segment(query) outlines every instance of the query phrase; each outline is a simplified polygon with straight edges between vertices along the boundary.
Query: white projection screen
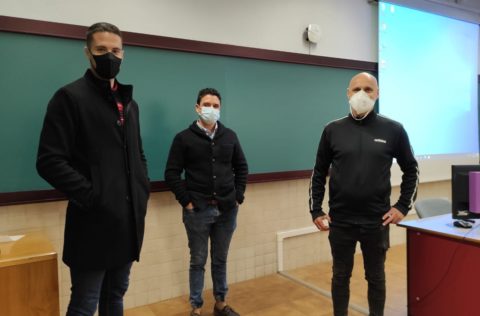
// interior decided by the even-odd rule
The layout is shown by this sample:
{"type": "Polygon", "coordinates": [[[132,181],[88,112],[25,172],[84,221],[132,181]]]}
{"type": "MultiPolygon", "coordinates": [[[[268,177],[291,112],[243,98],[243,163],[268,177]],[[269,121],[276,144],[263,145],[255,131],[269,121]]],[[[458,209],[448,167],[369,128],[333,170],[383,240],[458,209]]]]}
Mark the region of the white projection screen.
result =
{"type": "MultiPolygon", "coordinates": [[[[436,181],[450,179],[452,164],[479,164],[478,99],[478,25],[385,2],[379,2],[379,80],[380,92],[379,113],[402,123],[409,135],[412,146],[420,167],[420,182],[436,181]]],[[[397,185],[400,181],[400,172],[396,163],[392,170],[392,182],[397,185]]]]}

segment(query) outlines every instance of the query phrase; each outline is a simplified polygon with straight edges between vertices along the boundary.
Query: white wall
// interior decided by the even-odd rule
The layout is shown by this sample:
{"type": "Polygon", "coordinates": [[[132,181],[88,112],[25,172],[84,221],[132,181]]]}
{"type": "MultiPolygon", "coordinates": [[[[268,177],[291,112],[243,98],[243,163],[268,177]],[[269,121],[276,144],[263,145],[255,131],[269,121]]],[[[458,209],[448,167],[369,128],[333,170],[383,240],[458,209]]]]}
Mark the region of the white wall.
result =
{"type": "MultiPolygon", "coordinates": [[[[126,31],[242,46],[324,56],[374,62],[378,62],[377,45],[378,40],[377,31],[378,20],[377,13],[377,5],[368,4],[367,0],[176,0],[99,1],[93,0],[75,1],[55,0],[1,0],[0,5],[0,15],[88,26],[99,21],[107,21],[115,24],[126,31]],[[316,45],[310,47],[303,39],[303,32],[309,23],[320,24],[322,31],[322,40],[316,45]]],[[[443,6],[429,0],[389,0],[393,3],[397,3],[446,15],[472,22],[480,23],[480,14],[443,6]]],[[[480,74],[480,54],[478,72],[480,74]]]]}
{"type": "MultiPolygon", "coordinates": [[[[368,4],[368,0],[193,0],[144,0],[130,1],[126,0],[110,1],[87,0],[79,1],[53,0],[0,0],[0,15],[88,26],[99,21],[107,21],[115,24],[125,31],[228,44],[250,47],[374,62],[378,62],[377,45],[378,40],[377,31],[377,5],[368,4]],[[309,23],[320,24],[322,31],[322,40],[316,45],[310,47],[303,39],[303,32],[309,23]]],[[[430,0],[389,0],[392,2],[427,10],[469,21],[480,23],[480,14],[461,10],[436,4],[430,0]]],[[[480,54],[478,72],[480,74],[480,54]]]]}
{"type": "Polygon", "coordinates": [[[377,19],[376,6],[369,5],[366,0],[203,0],[144,0],[128,1],[124,0],[112,1],[85,0],[81,1],[51,0],[0,0],[0,15],[10,16],[88,26],[99,21],[107,21],[115,24],[125,31],[135,32],[204,41],[308,54],[310,49],[303,39],[303,33],[307,25],[311,23],[319,24],[323,32],[323,37],[320,43],[311,48],[311,53],[316,55],[377,62],[377,19]]]}

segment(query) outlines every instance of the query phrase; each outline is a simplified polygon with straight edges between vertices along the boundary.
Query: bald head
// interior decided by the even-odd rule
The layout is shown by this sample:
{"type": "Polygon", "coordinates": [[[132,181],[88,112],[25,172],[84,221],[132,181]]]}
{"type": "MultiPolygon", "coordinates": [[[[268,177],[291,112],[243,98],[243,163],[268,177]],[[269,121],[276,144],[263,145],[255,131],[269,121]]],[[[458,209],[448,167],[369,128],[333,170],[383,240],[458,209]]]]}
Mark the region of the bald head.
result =
{"type": "Polygon", "coordinates": [[[347,90],[347,96],[349,100],[352,95],[361,90],[368,94],[370,98],[374,100],[378,99],[378,90],[379,92],[378,86],[377,79],[372,75],[366,72],[362,72],[352,77],[347,90]]]}
{"type": "Polygon", "coordinates": [[[362,72],[354,76],[351,80],[347,89],[347,98],[348,96],[351,112],[353,117],[357,119],[362,119],[366,117],[373,109],[375,103],[378,98],[379,93],[378,84],[376,78],[370,74],[366,72],[362,72]]]}

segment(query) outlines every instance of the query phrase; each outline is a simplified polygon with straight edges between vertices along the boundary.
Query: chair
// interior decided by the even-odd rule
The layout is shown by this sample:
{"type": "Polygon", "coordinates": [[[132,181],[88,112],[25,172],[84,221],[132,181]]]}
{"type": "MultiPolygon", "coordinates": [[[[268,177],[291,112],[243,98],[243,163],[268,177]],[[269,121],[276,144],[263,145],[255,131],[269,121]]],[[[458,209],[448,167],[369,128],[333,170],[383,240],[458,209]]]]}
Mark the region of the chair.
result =
{"type": "Polygon", "coordinates": [[[419,218],[424,218],[434,216],[451,213],[452,206],[450,200],[446,198],[428,198],[420,200],[415,202],[414,207],[416,211],[419,218]]]}

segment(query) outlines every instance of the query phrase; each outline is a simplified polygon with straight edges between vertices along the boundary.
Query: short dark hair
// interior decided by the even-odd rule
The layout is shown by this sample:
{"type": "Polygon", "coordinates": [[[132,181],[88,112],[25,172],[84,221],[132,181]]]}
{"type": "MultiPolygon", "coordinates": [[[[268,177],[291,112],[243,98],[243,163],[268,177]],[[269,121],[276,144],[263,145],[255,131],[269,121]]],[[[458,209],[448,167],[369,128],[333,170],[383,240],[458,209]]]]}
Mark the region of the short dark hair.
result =
{"type": "Polygon", "coordinates": [[[221,103],[221,96],[219,92],[216,89],[212,88],[204,88],[199,91],[197,99],[197,104],[200,104],[201,99],[206,95],[210,95],[217,96],[221,103]]]}
{"type": "Polygon", "coordinates": [[[86,33],[86,39],[87,47],[90,48],[91,43],[93,40],[93,34],[97,33],[98,32],[108,32],[113,33],[121,37],[122,39],[122,35],[121,32],[118,27],[112,24],[105,22],[101,22],[93,24],[89,27],[86,33]]]}

